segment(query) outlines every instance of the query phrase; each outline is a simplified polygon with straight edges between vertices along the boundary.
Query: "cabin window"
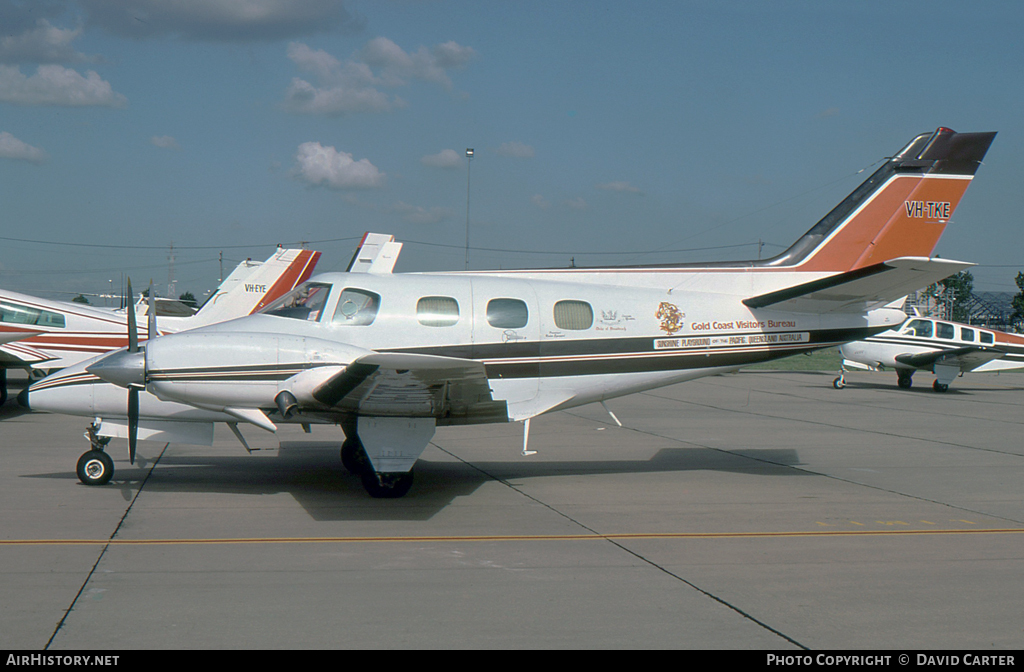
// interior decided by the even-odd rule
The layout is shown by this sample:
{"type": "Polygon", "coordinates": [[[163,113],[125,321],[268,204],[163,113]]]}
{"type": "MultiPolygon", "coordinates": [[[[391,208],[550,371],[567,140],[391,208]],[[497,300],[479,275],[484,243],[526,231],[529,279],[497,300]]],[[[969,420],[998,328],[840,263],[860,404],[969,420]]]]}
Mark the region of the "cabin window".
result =
{"type": "Polygon", "coordinates": [[[994,339],[993,334],[985,332],[979,332],[980,336],[980,342],[987,344],[994,344],[994,339]]]}
{"type": "Polygon", "coordinates": [[[380,296],[372,292],[350,288],[345,288],[341,294],[333,318],[333,323],[349,326],[369,326],[374,320],[380,307],[380,296]]]}
{"type": "Polygon", "coordinates": [[[961,328],[961,340],[966,341],[973,342],[975,339],[975,334],[974,330],[962,327],[961,328]]]}
{"type": "Polygon", "coordinates": [[[66,324],[64,314],[7,303],[0,303],[0,322],[12,324],[35,325],[58,328],[65,328],[66,324]]]}
{"type": "Polygon", "coordinates": [[[593,311],[591,305],[587,302],[575,300],[565,300],[555,303],[553,310],[554,320],[557,327],[564,330],[587,330],[593,325],[593,311]]]}
{"type": "Polygon", "coordinates": [[[417,303],[417,318],[421,325],[432,327],[443,327],[455,325],[458,321],[460,315],[458,303],[455,298],[439,296],[421,297],[417,303]]]}
{"type": "Polygon", "coordinates": [[[310,283],[306,282],[260,311],[265,314],[310,321],[318,321],[331,289],[332,285],[324,283],[310,283]]]}
{"type": "Polygon", "coordinates": [[[931,338],[933,333],[932,322],[927,320],[914,320],[904,329],[904,334],[918,337],[931,338]]]}
{"type": "Polygon", "coordinates": [[[946,323],[938,322],[936,325],[936,337],[944,339],[955,339],[955,329],[953,325],[946,323]]]}
{"type": "Polygon", "coordinates": [[[528,309],[526,303],[518,299],[500,298],[489,301],[487,308],[487,320],[491,327],[503,329],[515,329],[525,327],[528,321],[528,309]]]}

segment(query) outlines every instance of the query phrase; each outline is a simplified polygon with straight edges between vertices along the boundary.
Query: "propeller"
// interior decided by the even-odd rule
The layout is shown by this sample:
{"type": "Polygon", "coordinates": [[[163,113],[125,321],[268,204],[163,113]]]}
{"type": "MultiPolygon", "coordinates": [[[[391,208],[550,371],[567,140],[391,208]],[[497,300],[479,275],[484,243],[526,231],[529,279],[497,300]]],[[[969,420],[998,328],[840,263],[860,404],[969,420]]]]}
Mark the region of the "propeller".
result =
{"type": "MultiPolygon", "coordinates": [[[[107,382],[126,388],[128,392],[128,400],[127,409],[129,437],[129,461],[134,464],[138,435],[140,392],[146,387],[145,364],[145,353],[140,351],[138,342],[137,323],[134,305],[130,299],[127,312],[128,346],[126,350],[113,353],[86,368],[88,372],[107,382]]],[[[149,294],[148,325],[148,338],[155,338],[157,334],[155,300],[151,280],[149,294]]],[[[134,298],[130,278],[127,281],[127,293],[129,297],[134,298]]]]}

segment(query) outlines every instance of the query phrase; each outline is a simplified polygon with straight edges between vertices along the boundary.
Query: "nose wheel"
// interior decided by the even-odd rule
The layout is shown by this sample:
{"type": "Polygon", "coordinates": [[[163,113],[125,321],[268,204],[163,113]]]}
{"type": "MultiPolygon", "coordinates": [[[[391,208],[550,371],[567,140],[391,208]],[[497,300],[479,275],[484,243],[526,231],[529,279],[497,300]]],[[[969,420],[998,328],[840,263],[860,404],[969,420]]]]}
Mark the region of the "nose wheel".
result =
{"type": "Polygon", "coordinates": [[[113,461],[107,453],[101,450],[89,450],[79,458],[77,465],[77,476],[84,485],[103,485],[110,481],[114,472],[113,461]]]}
{"type": "Polygon", "coordinates": [[[113,461],[104,449],[110,441],[110,437],[101,437],[97,434],[98,424],[90,424],[84,435],[90,442],[92,448],[80,457],[77,464],[76,473],[81,482],[86,485],[103,485],[110,481],[114,473],[114,466],[113,461]]]}

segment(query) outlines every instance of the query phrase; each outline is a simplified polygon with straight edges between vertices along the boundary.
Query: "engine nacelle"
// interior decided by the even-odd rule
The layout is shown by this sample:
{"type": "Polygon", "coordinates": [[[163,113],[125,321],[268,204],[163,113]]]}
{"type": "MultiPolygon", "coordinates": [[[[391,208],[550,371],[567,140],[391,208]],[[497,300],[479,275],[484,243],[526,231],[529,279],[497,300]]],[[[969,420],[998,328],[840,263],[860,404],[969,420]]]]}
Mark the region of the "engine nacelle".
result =
{"type": "Polygon", "coordinates": [[[147,389],[162,400],[177,401],[209,409],[240,408],[276,408],[275,396],[287,389],[302,403],[312,399],[311,390],[318,384],[336,373],[354,359],[371,352],[365,349],[320,339],[289,335],[211,331],[174,334],[155,339],[146,346],[146,371],[147,389]]]}

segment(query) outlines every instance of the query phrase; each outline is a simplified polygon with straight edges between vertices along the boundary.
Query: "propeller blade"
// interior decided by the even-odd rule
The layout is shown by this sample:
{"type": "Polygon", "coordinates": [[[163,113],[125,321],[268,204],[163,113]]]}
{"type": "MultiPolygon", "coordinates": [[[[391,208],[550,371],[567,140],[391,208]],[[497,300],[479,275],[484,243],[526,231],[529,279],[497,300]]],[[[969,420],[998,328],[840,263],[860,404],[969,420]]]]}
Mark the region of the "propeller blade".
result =
{"type": "Polygon", "coordinates": [[[128,329],[128,352],[133,353],[138,352],[138,344],[137,327],[135,311],[134,298],[132,291],[130,278],[128,278],[127,285],[128,303],[127,307],[128,329]]]}
{"type": "Polygon", "coordinates": [[[148,320],[147,326],[148,324],[148,339],[154,339],[157,335],[157,321],[155,297],[153,289],[153,282],[151,278],[149,291],[147,316],[148,320]]]}
{"type": "Polygon", "coordinates": [[[133,466],[136,452],[139,416],[139,389],[131,385],[128,389],[128,425],[129,435],[128,439],[129,445],[129,454],[130,462],[133,466]]]}

